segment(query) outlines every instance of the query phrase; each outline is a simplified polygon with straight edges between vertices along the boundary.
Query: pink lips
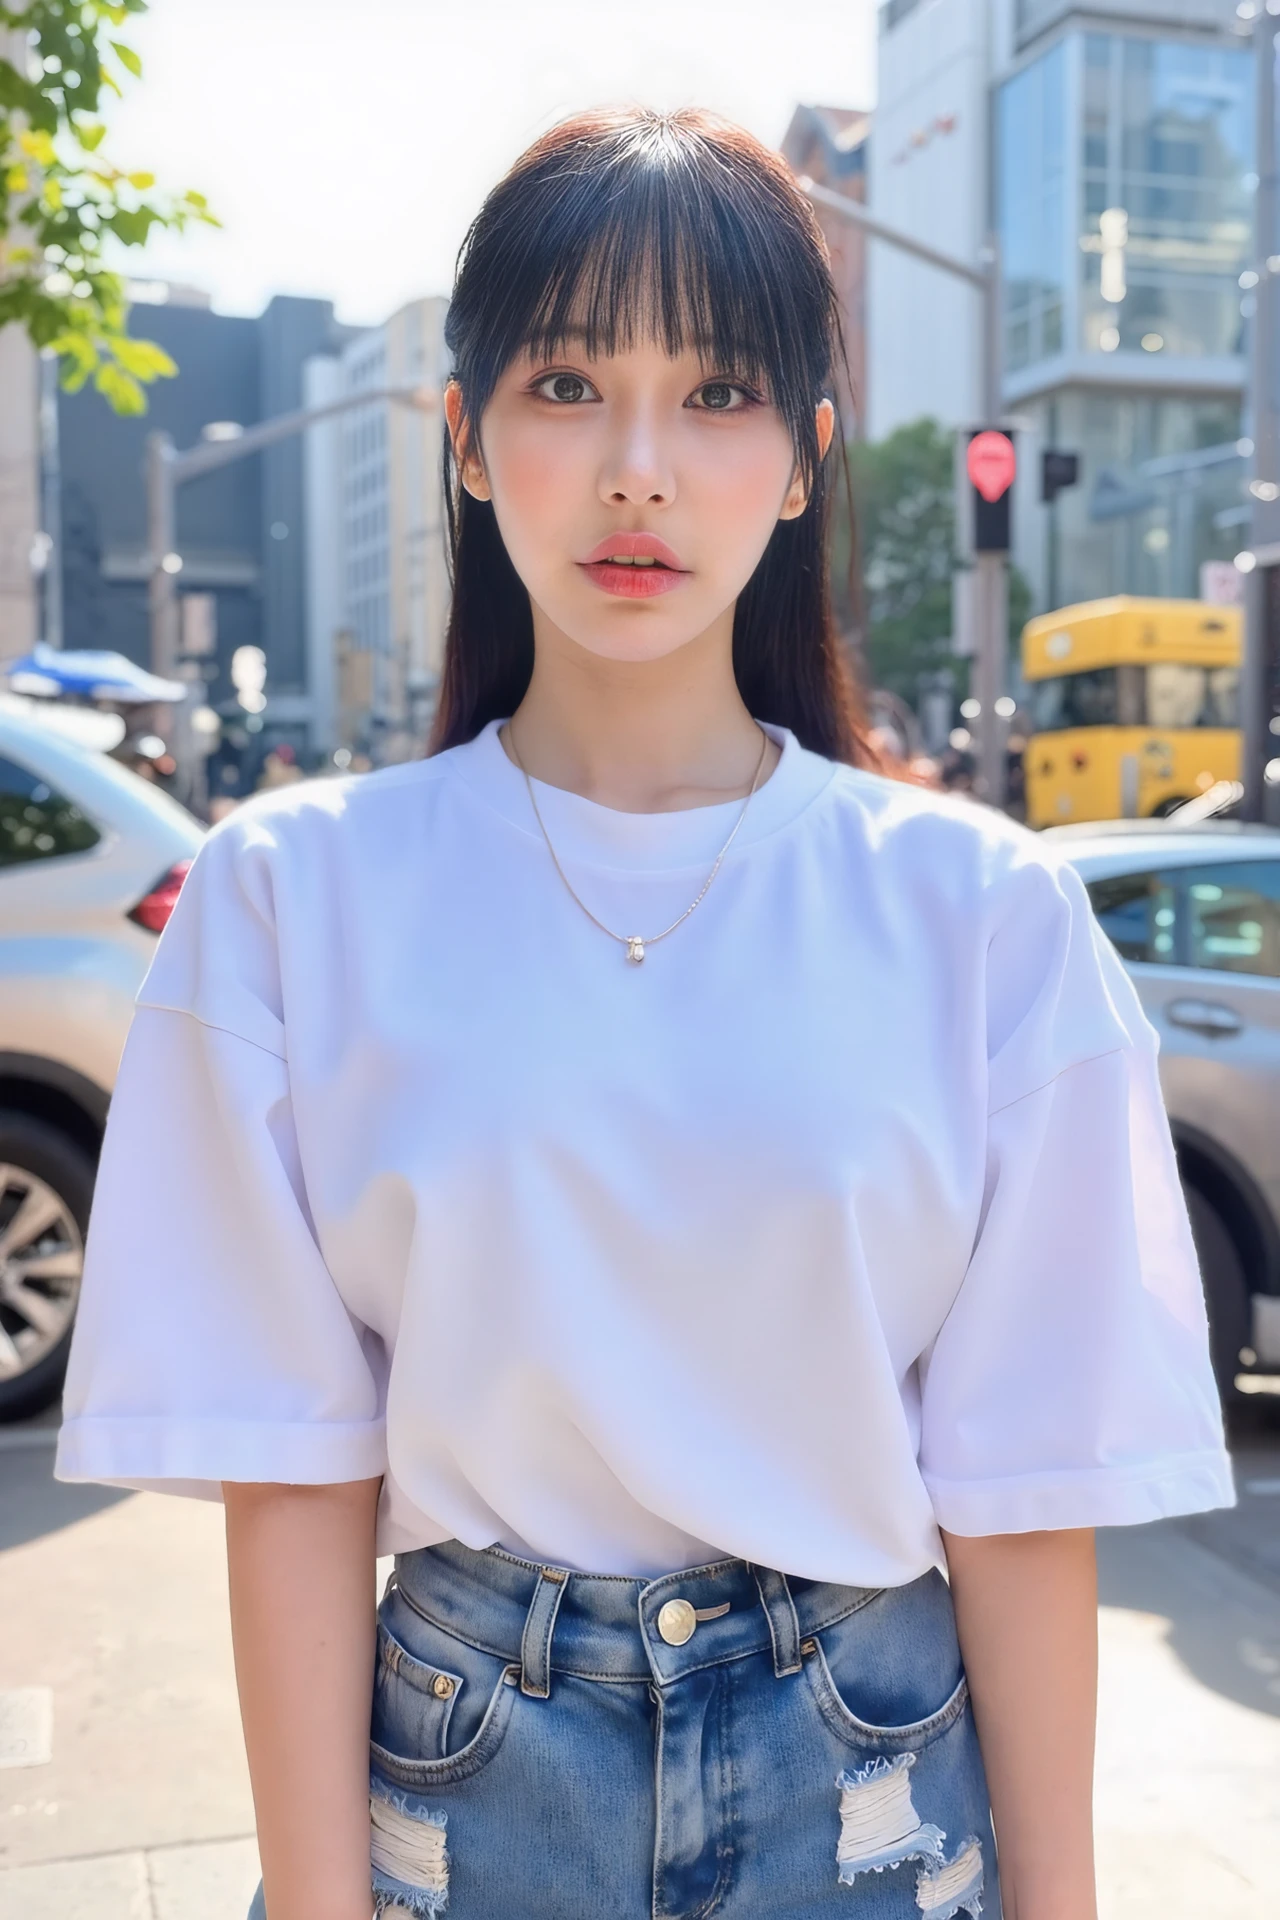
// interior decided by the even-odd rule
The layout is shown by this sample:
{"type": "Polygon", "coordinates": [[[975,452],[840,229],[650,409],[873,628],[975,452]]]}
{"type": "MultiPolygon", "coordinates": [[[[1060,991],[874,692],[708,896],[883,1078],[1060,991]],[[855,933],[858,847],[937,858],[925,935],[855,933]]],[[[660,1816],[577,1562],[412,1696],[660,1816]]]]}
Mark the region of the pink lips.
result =
{"type": "Polygon", "coordinates": [[[688,575],[675,551],[658,536],[648,533],[617,533],[602,539],[581,564],[583,571],[603,590],[617,597],[645,599],[669,592],[678,587],[688,575]],[[654,565],[641,567],[613,564],[615,556],[653,560],[654,565]]]}

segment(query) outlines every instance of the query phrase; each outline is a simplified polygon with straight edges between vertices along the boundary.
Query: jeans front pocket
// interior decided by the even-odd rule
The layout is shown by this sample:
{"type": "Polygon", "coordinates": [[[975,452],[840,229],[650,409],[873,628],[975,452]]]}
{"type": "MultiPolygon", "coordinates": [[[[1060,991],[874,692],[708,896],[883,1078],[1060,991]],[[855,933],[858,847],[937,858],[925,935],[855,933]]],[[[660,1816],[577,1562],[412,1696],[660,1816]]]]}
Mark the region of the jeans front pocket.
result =
{"type": "Polygon", "coordinates": [[[518,1667],[498,1655],[463,1642],[422,1615],[393,1590],[381,1608],[371,1727],[371,1748],[373,1769],[398,1786],[411,1788],[470,1777],[494,1756],[506,1733],[518,1684],[518,1667]]]}
{"type": "Polygon", "coordinates": [[[805,1641],[804,1667],[811,1691],[823,1719],[843,1741],[889,1753],[917,1751],[944,1732],[966,1706],[967,1694],[950,1593],[940,1574],[933,1572],[903,1588],[885,1589],[873,1600],[805,1641]]]}

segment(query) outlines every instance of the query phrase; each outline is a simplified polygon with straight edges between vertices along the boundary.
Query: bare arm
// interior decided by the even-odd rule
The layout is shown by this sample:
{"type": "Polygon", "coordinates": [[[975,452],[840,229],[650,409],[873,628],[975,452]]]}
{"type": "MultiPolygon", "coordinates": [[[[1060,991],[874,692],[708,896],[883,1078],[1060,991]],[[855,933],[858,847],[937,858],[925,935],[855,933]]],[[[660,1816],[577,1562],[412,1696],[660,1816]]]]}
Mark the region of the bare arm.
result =
{"type": "Polygon", "coordinates": [[[224,1485],[233,1643],[269,1920],[371,1920],[368,1742],[374,1659],[374,1523],[380,1481],[306,1487],[230,1484],[224,1485]]]}
{"type": "Polygon", "coordinates": [[[1000,1863],[1001,1890],[1006,1920],[1096,1920],[1092,1825],[1092,1793],[1097,1677],[1096,1560],[1091,1530],[976,1537],[944,1535],[960,1640],[990,1792],[1000,1863]]]}

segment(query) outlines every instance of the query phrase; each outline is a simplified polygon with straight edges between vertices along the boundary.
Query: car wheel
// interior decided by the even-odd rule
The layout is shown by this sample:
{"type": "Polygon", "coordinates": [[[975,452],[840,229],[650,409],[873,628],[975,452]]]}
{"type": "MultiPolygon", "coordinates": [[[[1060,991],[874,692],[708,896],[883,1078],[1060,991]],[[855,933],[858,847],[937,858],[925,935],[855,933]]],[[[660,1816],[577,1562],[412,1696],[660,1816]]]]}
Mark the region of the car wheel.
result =
{"type": "Polygon", "coordinates": [[[1234,1381],[1241,1368],[1240,1354],[1251,1338],[1252,1305],[1245,1271],[1235,1242],[1220,1214],[1195,1186],[1187,1186],[1185,1193],[1205,1291],[1212,1362],[1224,1406],[1241,1400],[1234,1381]]]}
{"type": "Polygon", "coordinates": [[[82,1147],[54,1127],[18,1111],[0,1110],[0,1421],[12,1420],[41,1410],[56,1398],[63,1380],[82,1275],[84,1242],[95,1175],[94,1161],[82,1147]]]}

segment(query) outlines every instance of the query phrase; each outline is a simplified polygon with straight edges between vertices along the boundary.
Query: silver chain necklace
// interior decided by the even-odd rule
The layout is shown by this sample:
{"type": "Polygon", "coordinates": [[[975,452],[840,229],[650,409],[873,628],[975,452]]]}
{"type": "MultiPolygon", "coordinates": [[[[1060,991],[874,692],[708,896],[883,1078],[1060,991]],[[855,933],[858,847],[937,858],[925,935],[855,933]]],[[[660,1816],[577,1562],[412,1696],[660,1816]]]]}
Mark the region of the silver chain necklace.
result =
{"type": "Polygon", "coordinates": [[[506,730],[507,738],[515,763],[524,777],[531,805],[555,869],[570,896],[589,920],[612,940],[625,947],[627,961],[638,966],[645,960],[647,948],[666,938],[690,917],[706,896],[718,873],[728,851],[742,826],[752,799],[758,787],[768,751],[769,735],[762,730],[762,747],[752,783],[735,824],[719,851],[703,885],[691,904],[669,925],[660,932],[651,936],[619,934],[601,921],[579,896],[565,873],[539,810],[532,782],[521,758],[515,741],[513,727],[509,721],[506,730]]]}

